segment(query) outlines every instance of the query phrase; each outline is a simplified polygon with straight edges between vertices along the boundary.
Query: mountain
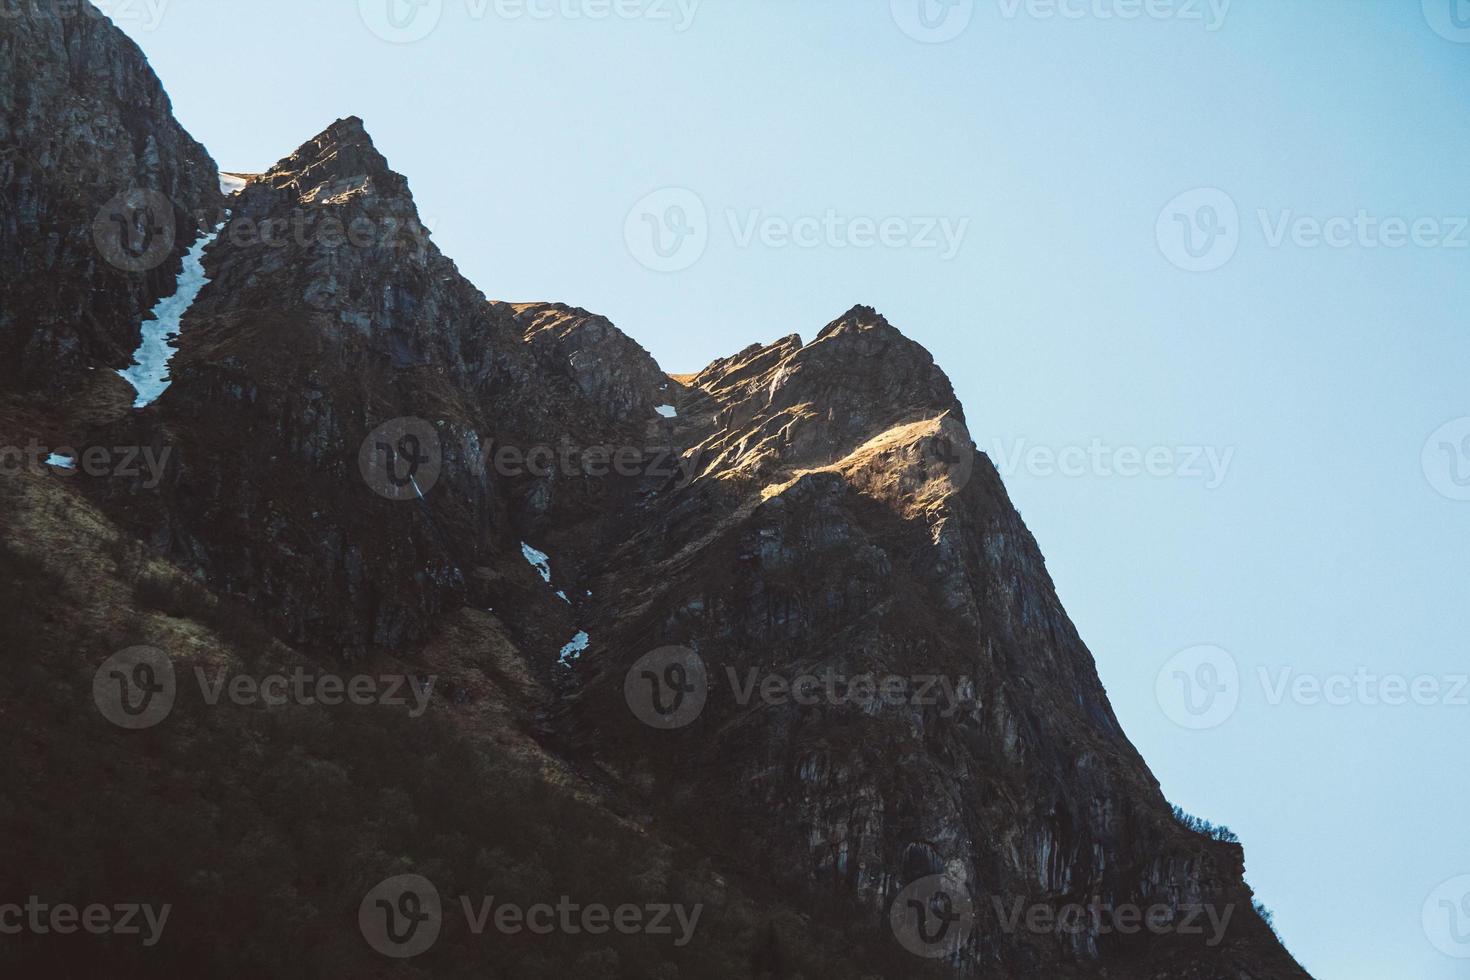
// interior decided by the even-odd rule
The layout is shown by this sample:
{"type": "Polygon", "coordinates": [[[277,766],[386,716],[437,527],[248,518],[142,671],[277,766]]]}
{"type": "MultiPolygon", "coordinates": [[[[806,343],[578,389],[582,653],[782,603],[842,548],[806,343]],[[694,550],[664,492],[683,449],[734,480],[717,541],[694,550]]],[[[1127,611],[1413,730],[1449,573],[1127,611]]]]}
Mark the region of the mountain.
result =
{"type": "Polygon", "coordinates": [[[689,977],[1113,976],[1234,980],[1305,977],[1255,909],[1239,844],[1181,823],[1116,720],[1086,647],[1060,605],[1043,559],[933,357],[870,307],[856,306],[815,333],[751,346],[692,375],[670,375],[608,319],[569,305],[488,300],[431,241],[408,189],[355,117],[343,118],[229,195],[207,153],[179,127],[141,53],[103,18],[34,10],[0,20],[0,92],[5,140],[1,423],[40,450],[0,482],[0,582],[10,623],[3,818],[7,897],[171,903],[174,915],[157,944],[36,932],[0,946],[0,964],[58,975],[108,974],[689,977]],[[456,899],[492,895],[531,906],[540,898],[698,907],[703,918],[684,944],[660,934],[477,932],[456,899]],[[366,925],[378,884],[409,873],[432,882],[445,901],[437,941],[403,962],[381,953],[366,925]],[[247,696],[263,677],[406,678],[407,702],[339,705],[247,696]],[[130,729],[101,709],[112,678],[175,677],[165,718],[130,729]],[[177,314],[177,352],[147,394],[119,374],[139,345],[177,314]],[[157,652],[144,675],[115,656],[142,646],[157,652]],[[1116,910],[1150,911],[1149,928],[1116,910]]]}
{"type": "Polygon", "coordinates": [[[0,382],[11,388],[43,387],[58,395],[76,390],[87,366],[126,367],[133,352],[138,321],[174,285],[183,254],[202,221],[215,219],[223,201],[212,159],[173,119],[170,101],[139,49],[85,0],[72,4],[12,4],[0,16],[0,185],[5,188],[0,230],[0,382]]]}

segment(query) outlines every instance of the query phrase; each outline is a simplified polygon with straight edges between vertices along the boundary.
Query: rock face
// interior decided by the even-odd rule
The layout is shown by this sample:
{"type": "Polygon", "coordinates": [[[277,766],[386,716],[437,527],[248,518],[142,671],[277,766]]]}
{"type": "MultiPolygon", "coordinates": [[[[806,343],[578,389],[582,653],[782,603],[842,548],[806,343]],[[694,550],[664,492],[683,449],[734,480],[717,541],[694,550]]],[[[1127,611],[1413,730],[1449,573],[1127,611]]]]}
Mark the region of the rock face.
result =
{"type": "Polygon", "coordinates": [[[612,420],[624,425],[643,423],[652,417],[656,407],[652,402],[653,396],[667,396],[672,383],[649,354],[604,318],[563,304],[534,303],[515,305],[517,321],[522,324],[524,338],[546,373],[556,375],[570,372],[584,396],[596,402],[612,420]]]}
{"type": "Polygon", "coordinates": [[[173,119],[170,102],[139,49],[88,2],[7,4],[0,16],[0,304],[0,382],[10,385],[74,391],[87,367],[125,368],[139,341],[139,322],[159,297],[171,293],[182,255],[203,229],[216,221],[222,202],[215,165],[206,151],[173,119]]]}
{"type": "MultiPolygon", "coordinates": [[[[430,241],[402,177],[391,170],[356,118],[340,120],[243,189],[231,202],[232,218],[204,255],[208,284],[191,309],[171,371],[174,381],[154,409],[109,425],[104,438],[172,446],[173,467],[162,493],[134,502],[133,517],[150,540],[195,562],[213,586],[246,597],[270,616],[289,639],[351,656],[423,642],[437,616],[462,605],[495,606],[499,592],[486,583],[523,581],[529,573],[519,549],[531,529],[512,526],[511,510],[527,511],[566,532],[588,515],[582,498],[607,496],[603,482],[560,470],[538,477],[530,465],[495,466],[494,453],[505,446],[522,456],[533,448],[637,443],[656,415],[652,407],[673,385],[644,351],[604,319],[563,307],[490,303],[430,241]],[[416,489],[384,485],[384,459],[370,465],[380,475],[364,477],[363,449],[409,436],[435,449],[416,489]]],[[[553,607],[545,615],[559,622],[570,610],[553,607]]]]}
{"type": "Polygon", "coordinates": [[[697,441],[706,463],[687,492],[648,516],[606,563],[622,586],[601,605],[609,613],[591,627],[601,656],[588,657],[566,721],[622,773],[657,773],[657,791],[715,846],[762,857],[792,888],[812,885],[855,897],[880,914],[913,879],[940,874],[962,884],[978,900],[976,936],[952,957],[958,969],[983,975],[1046,976],[1072,962],[1125,963],[1151,950],[1136,938],[1090,927],[1067,937],[1007,933],[999,909],[1098,901],[1109,907],[1215,905],[1243,910],[1234,943],[1209,953],[1220,976],[1293,976],[1287,958],[1255,960],[1242,950],[1275,942],[1253,915],[1238,846],[1202,839],[1176,825],[1156,783],[1119,728],[1085,647],[1061,608],[1040,553],[988,459],[974,451],[947,381],[928,355],[869,308],[858,307],[823,329],[811,345],[792,337],[717,363],[690,380],[688,441],[697,441]],[[665,732],[628,718],[625,681],[641,656],[670,645],[691,651],[706,674],[707,702],[697,717],[665,732]],[[810,677],[805,699],[785,686],[810,677]],[[898,685],[890,699],[876,693],[886,682],[898,685]]]}
{"type": "MultiPolygon", "coordinates": [[[[149,409],[98,411],[73,423],[91,443],[169,448],[172,462],[156,491],[113,478],[87,486],[93,502],[220,594],[237,598],[302,654],[326,661],[427,657],[489,609],[508,645],[457,651],[479,680],[448,676],[457,712],[516,701],[516,688],[487,694],[478,667],[507,660],[551,694],[524,704],[525,735],[602,780],[651,826],[676,827],[720,868],[746,871],[806,904],[837,907],[861,942],[892,942],[888,916],[916,883],[939,879],[974,910],[974,924],[944,950],[945,970],[969,976],[1305,977],[1252,909],[1240,848],[1182,828],[1112,712],[1088,652],[1060,605],[1042,557],[989,460],[975,450],[950,383],[929,354],[869,307],[856,306],[805,343],[797,336],[752,346],[691,376],[671,377],[608,320],[567,305],[489,302],[430,241],[408,191],[355,117],[338,121],[229,199],[230,220],[203,257],[209,280],[185,318],[170,389],[149,409]],[[1232,915],[1224,933],[1018,927],[1013,910],[1093,903],[1160,907],[1176,927],[1195,905],[1232,915]]],[[[192,215],[219,208],[212,162],[169,118],[167,101],[135,49],[103,22],[4,21],[5,125],[24,153],[9,155],[2,265],[34,283],[7,287],[2,324],[16,389],[64,381],[91,362],[117,364],[159,282],[102,270],[90,220],[113,180],[153,182],[192,215]]],[[[61,414],[49,397],[28,395],[29,412],[61,414]]]]}

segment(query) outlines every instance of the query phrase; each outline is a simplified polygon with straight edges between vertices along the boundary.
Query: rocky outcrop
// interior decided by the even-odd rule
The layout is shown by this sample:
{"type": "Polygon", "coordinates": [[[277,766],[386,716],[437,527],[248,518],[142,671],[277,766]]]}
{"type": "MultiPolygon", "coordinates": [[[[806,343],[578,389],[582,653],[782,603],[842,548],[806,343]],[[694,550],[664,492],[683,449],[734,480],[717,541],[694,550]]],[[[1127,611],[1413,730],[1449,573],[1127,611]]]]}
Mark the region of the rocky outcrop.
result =
{"type": "Polygon", "coordinates": [[[599,405],[613,421],[643,423],[654,415],[658,398],[668,399],[673,383],[644,349],[605,318],[564,304],[531,303],[514,305],[516,320],[523,326],[525,341],[547,374],[569,373],[585,396],[599,405]]]}
{"type": "Polygon", "coordinates": [[[511,546],[502,497],[466,460],[481,433],[491,432],[482,406],[527,382],[533,368],[510,316],[487,303],[428,239],[402,177],[389,168],[355,118],[341,120],[245,187],[233,200],[233,216],[204,257],[210,282],[191,309],[172,369],[174,383],[155,407],[122,426],[156,426],[154,438],[175,448],[169,481],[137,520],[158,544],[190,559],[216,587],[248,598],[294,641],[349,654],[410,645],[427,637],[435,618],[470,601],[474,571],[497,541],[506,552],[511,546]],[[359,459],[380,442],[394,452],[412,445],[414,459],[359,459]]]}
{"type": "Polygon", "coordinates": [[[0,385],[73,392],[84,380],[87,368],[125,368],[139,342],[139,323],[156,301],[172,292],[184,251],[218,217],[222,202],[216,168],[208,153],[174,121],[168,98],[140,50],[88,2],[10,4],[0,17],[0,385]]]}
{"type": "Polygon", "coordinates": [[[189,311],[171,368],[173,383],[153,407],[107,424],[97,438],[142,442],[173,450],[169,476],[158,494],[140,495],[110,484],[143,535],[195,565],[213,586],[251,601],[292,641],[348,656],[424,643],[439,617],[464,605],[495,608],[514,595],[534,644],[558,650],[570,635],[570,602],[541,587],[522,556],[521,541],[573,530],[590,516],[588,495],[606,500],[603,482],[559,469],[497,465],[496,452],[509,446],[519,460],[537,446],[634,444],[657,418],[653,404],[671,384],[646,353],[604,319],[563,308],[489,302],[432,243],[403,177],[391,170],[356,117],[337,122],[249,184],[231,200],[232,216],[203,257],[209,282],[189,311]]]}
{"type": "Polygon", "coordinates": [[[1175,938],[1197,957],[1236,958],[1255,976],[1300,976],[1250,909],[1238,848],[1204,839],[1175,824],[1157,784],[1118,726],[1085,647],[1062,609],[1040,553],[988,459],[973,448],[948,382],[925,352],[870,309],[858,306],[803,346],[797,337],[751,348],[694,376],[687,401],[701,406],[684,437],[702,452],[701,474],[684,495],[665,501],[604,563],[615,591],[590,629],[602,642],[578,665],[582,682],[567,711],[566,724],[620,773],[658,773],[657,789],[690,825],[707,830],[710,845],[762,858],[793,887],[817,887],[854,896],[879,915],[916,878],[947,875],[975,897],[980,926],[953,963],[976,975],[1032,976],[1114,962],[1154,970],[1162,947],[1098,929],[1073,936],[1006,932],[998,908],[1086,904],[1232,908],[1238,918],[1221,951],[1175,938]],[[627,710],[644,658],[671,647],[687,650],[704,673],[708,701],[696,717],[666,731],[627,710]],[[874,695],[885,680],[897,685],[892,699],[874,695]],[[809,678],[804,697],[789,689],[809,678]]]}

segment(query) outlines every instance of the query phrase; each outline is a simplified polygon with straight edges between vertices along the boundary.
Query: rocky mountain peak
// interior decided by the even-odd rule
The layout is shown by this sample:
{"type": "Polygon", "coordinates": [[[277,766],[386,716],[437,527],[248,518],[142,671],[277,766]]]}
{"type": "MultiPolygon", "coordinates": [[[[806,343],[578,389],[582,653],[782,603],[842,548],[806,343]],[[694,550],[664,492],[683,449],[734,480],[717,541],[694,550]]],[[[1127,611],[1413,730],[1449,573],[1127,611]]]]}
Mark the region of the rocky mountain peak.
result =
{"type": "Polygon", "coordinates": [[[855,330],[860,331],[876,329],[897,331],[884,316],[871,306],[861,304],[857,304],[819,331],[818,340],[840,331],[855,330]]]}
{"type": "Polygon", "coordinates": [[[820,330],[814,341],[792,355],[792,365],[812,366],[829,373],[856,372],[862,376],[862,384],[870,397],[875,393],[890,396],[894,402],[888,408],[901,411],[905,407],[924,409],[934,408],[962,419],[963,413],[947,376],[936,364],[927,349],[907,336],[871,306],[857,305],[820,330]]]}
{"type": "Polygon", "coordinates": [[[730,358],[718,360],[688,381],[691,388],[706,396],[720,423],[701,446],[724,466],[765,479],[774,476],[773,466],[789,469],[821,467],[836,462],[892,428],[947,417],[957,433],[963,433],[964,415],[950,382],[925,348],[902,334],[871,307],[858,306],[823,328],[809,345],[794,334],[770,345],[755,345],[730,358]]]}
{"type": "Polygon", "coordinates": [[[275,186],[290,186],[305,201],[347,193],[371,190],[378,193],[410,196],[407,179],[391,169],[387,160],[375,145],[362,120],[355,115],[338,120],[275,165],[262,179],[275,186]]]}
{"type": "Polygon", "coordinates": [[[562,303],[513,303],[515,322],[522,327],[525,344],[550,371],[568,372],[584,395],[600,404],[617,423],[646,421],[654,416],[656,406],[674,404],[676,386],[647,351],[605,317],[562,303]]]}

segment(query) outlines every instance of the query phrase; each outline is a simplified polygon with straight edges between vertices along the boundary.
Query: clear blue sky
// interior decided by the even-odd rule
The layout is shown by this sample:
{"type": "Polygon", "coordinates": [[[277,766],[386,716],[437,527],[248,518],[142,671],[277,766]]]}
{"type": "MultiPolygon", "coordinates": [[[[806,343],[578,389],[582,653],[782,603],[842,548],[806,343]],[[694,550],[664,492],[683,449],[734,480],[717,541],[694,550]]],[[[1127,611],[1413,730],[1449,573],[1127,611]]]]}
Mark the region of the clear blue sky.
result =
{"type": "MultiPolygon", "coordinates": [[[[1444,423],[1470,416],[1470,235],[1452,219],[1470,214],[1470,3],[1421,0],[1254,0],[1229,5],[1153,0],[1132,20],[1128,0],[1069,0],[1078,17],[1045,16],[1048,3],[978,0],[918,13],[913,0],[743,0],[703,0],[685,25],[677,4],[640,0],[530,0],[546,19],[488,0],[448,0],[424,39],[391,45],[366,27],[357,0],[171,0],[155,26],[122,14],[145,0],[113,0],[173,96],[179,117],[227,169],[263,170],[340,115],[360,114],[395,168],[406,174],[440,245],[490,297],[566,301],[610,316],[675,373],[794,331],[807,337],[856,302],[872,304],[934,353],[956,384],[978,444],[988,453],[1099,448],[1074,475],[1057,475],[1036,455],[1005,473],[1127,730],[1174,801],[1245,838],[1249,878],[1306,968],[1327,980],[1467,977],[1470,961],[1446,957],[1436,886],[1470,870],[1470,704],[1405,705],[1272,702],[1257,669],[1327,678],[1358,669],[1443,678],[1469,670],[1470,505],[1455,478],[1470,473],[1470,422],[1429,439],[1444,423]],[[1171,656],[1205,643],[1228,650],[1241,680],[1211,715],[1182,715],[1171,656]],[[670,272],[639,239],[644,196],[671,186],[649,213],[698,233],[670,272]],[[915,246],[927,217],[967,223],[957,252],[915,246]],[[1151,475],[1119,476],[1129,448],[1178,450],[1151,475]],[[1363,211],[1368,230],[1336,224],[1338,247],[1317,243],[1297,218],[1355,220],[1363,211]],[[781,244],[781,222],[810,231],[834,212],[812,248],[781,244]],[[1193,474],[1189,446],[1214,449],[1224,480],[1193,474]],[[857,247],[873,234],[855,219],[894,219],[891,247],[857,247]],[[1419,243],[1397,248],[1387,219],[1420,220],[1419,243]],[[595,18],[601,8],[645,16],[595,18]]],[[[1193,652],[1182,660],[1183,676],[1212,681],[1193,652]]]]}

